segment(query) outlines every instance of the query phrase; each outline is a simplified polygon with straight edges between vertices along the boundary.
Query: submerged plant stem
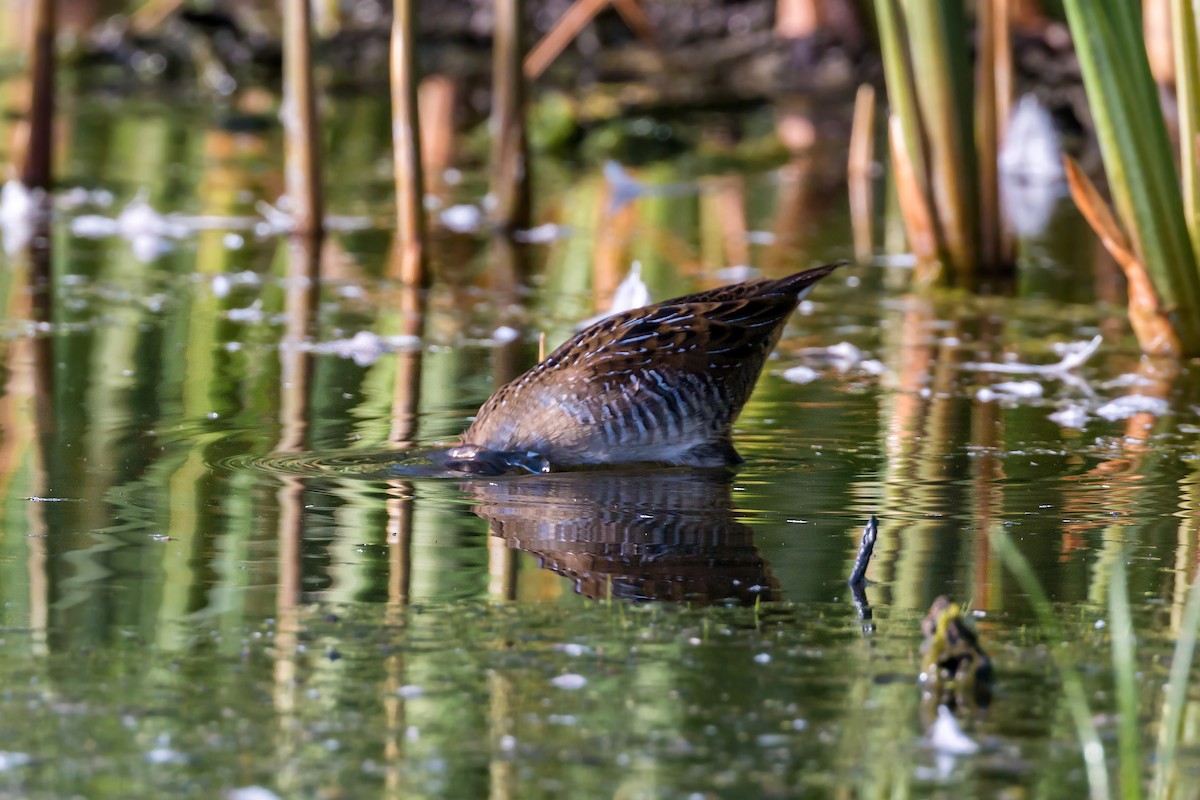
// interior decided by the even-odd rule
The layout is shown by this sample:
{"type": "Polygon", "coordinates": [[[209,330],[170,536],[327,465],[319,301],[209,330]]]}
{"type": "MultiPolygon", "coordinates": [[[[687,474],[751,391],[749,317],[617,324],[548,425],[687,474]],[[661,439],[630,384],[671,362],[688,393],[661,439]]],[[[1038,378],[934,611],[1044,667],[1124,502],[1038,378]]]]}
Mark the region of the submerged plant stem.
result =
{"type": "Polygon", "coordinates": [[[1120,795],[1125,800],[1138,800],[1142,795],[1140,768],[1140,758],[1135,641],[1129,604],[1124,548],[1121,548],[1112,564],[1109,591],[1110,632],[1119,717],[1118,738],[1120,773],[1120,795]]]}
{"type": "Polygon", "coordinates": [[[1158,800],[1170,797],[1175,775],[1175,762],[1190,682],[1189,677],[1197,644],[1197,633],[1200,628],[1200,570],[1198,570],[1190,588],[1172,658],[1164,700],[1164,709],[1159,739],[1156,777],[1152,796],[1158,800]]]}
{"type": "Polygon", "coordinates": [[[989,532],[990,543],[1027,595],[1040,624],[1048,635],[1051,653],[1061,680],[1068,709],[1071,714],[1081,746],[1092,800],[1104,800],[1111,796],[1104,749],[1089,707],[1085,690],[1071,648],[1060,645],[1066,644],[1066,638],[1042,587],[1025,557],[1003,530],[994,529],[989,532]]]}

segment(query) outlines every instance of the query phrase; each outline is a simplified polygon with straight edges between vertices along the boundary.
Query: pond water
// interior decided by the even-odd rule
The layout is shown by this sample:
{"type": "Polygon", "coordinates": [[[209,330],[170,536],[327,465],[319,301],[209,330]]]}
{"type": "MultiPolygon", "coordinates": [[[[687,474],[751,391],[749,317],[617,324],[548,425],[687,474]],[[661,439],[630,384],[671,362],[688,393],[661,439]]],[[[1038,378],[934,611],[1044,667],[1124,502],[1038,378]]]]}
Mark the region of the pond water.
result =
{"type": "MultiPolygon", "coordinates": [[[[1181,796],[1195,796],[1199,756],[1193,671],[1180,756],[1165,777],[1157,755],[1168,670],[1196,563],[1200,384],[1195,367],[1143,362],[1125,323],[1111,266],[1076,215],[1060,204],[1044,234],[1022,241],[1020,279],[994,296],[910,292],[903,257],[848,268],[823,281],[792,320],[735,430],[746,463],[730,473],[646,469],[465,480],[411,476],[397,465],[412,451],[452,441],[493,388],[535,362],[539,331],[551,347],[602,308],[635,258],[655,300],[749,275],[744,266],[773,276],[851,255],[853,234],[844,190],[847,107],[817,125],[818,145],[807,155],[787,155],[774,128],[785,112],[766,107],[741,113],[735,139],[717,114],[640,122],[577,161],[541,156],[536,161],[538,230],[520,251],[491,241],[476,223],[486,181],[467,143],[438,187],[433,280],[424,339],[410,339],[403,292],[388,278],[392,215],[387,106],[355,98],[335,98],[328,109],[330,212],[337,218],[319,256],[325,278],[311,340],[289,326],[288,267],[307,257],[270,225],[282,183],[279,132],[272,118],[163,100],[80,93],[63,104],[62,170],[48,257],[22,248],[11,229],[0,257],[0,797],[1081,797],[1089,790],[1082,747],[1055,662],[1068,649],[1115,777],[1118,721],[1109,633],[1114,565],[1124,565],[1137,642],[1143,778],[1172,781],[1181,796]],[[938,701],[922,696],[921,620],[940,594],[965,604],[995,669],[991,704],[958,709],[958,723],[979,749],[963,754],[930,735],[938,701]],[[1031,564],[1062,630],[1042,622],[989,541],[1002,531],[1031,564]],[[863,607],[846,586],[863,525],[873,513],[881,524],[863,607]],[[1060,348],[1102,337],[1097,351],[1072,368],[1011,375],[979,363],[1056,364],[1060,348]],[[605,146],[641,185],[631,202],[615,203],[605,146]],[[516,260],[532,277],[521,288],[501,276],[516,260]]],[[[877,218],[875,251],[895,235],[877,218]]]]}

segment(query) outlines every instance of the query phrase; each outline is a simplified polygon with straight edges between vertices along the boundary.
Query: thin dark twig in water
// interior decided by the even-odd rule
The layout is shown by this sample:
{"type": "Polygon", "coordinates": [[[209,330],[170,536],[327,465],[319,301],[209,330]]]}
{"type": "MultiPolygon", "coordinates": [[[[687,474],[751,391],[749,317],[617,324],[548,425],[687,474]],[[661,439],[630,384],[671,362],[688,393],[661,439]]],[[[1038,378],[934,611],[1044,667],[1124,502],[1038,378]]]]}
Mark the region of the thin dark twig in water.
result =
{"type": "Polygon", "coordinates": [[[872,515],[864,529],[860,545],[848,583],[853,587],[862,587],[865,583],[865,573],[873,552],[878,533],[878,523],[876,517],[872,515]]]}
{"type": "Polygon", "coordinates": [[[878,533],[878,523],[876,517],[872,515],[864,529],[854,565],[848,583],[851,589],[853,600],[863,625],[863,632],[868,635],[875,628],[871,622],[873,614],[865,593],[865,573],[873,552],[878,533]]]}

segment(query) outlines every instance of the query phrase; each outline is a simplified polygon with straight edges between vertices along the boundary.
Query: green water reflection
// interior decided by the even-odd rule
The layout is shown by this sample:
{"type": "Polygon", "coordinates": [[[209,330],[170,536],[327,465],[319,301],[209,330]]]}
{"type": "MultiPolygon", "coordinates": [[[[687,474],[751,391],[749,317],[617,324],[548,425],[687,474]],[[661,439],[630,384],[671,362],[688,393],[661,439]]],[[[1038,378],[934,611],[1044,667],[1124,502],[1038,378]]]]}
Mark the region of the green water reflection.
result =
{"type": "MultiPolygon", "coordinates": [[[[1005,528],[1032,562],[1079,651],[1095,713],[1113,712],[1105,601],[1111,560],[1126,557],[1141,651],[1144,745],[1153,750],[1170,648],[1196,557],[1198,393],[1194,367],[1174,376],[1141,362],[1093,267],[1095,248],[1073,216],[1060,210],[1053,237],[1028,242],[1016,299],[904,295],[905,268],[866,266],[830,277],[794,319],[736,431],[745,466],[727,475],[668,470],[465,481],[405,476],[388,468],[407,448],[451,441],[496,383],[533,362],[539,330],[553,346],[602,305],[635,257],[656,299],[718,282],[741,264],[777,274],[850,252],[838,135],[816,151],[741,170],[736,149],[716,159],[694,151],[635,171],[645,184],[682,186],[615,207],[600,164],[539,163],[539,220],[570,228],[525,250],[535,287],[516,302],[488,277],[498,254],[485,235],[437,229],[426,339],[414,349],[399,288],[385,280],[390,249],[387,112],[381,104],[341,97],[330,130],[332,212],[342,221],[319,253],[325,276],[314,341],[288,338],[288,243],[263,225],[260,205],[280,193],[278,131],[231,130],[205,112],[150,101],[90,102],[79,98],[66,116],[64,185],[92,192],[56,216],[47,265],[18,248],[1,259],[0,534],[0,795],[18,797],[218,796],[237,787],[263,786],[283,797],[561,797],[959,796],[1007,791],[1038,797],[1081,796],[1087,783],[1049,652],[1023,596],[987,547],[988,531],[1005,528]],[[971,758],[940,755],[928,747],[918,687],[920,618],[939,593],[970,603],[999,675],[992,707],[962,720],[983,750],[971,758]],[[1075,381],[1039,376],[1044,395],[989,402],[978,391],[1005,379],[964,365],[1014,354],[1032,362],[1056,361],[1051,345],[1100,334],[1106,341],[1075,381]],[[83,235],[80,217],[114,217],[139,197],[183,229],[154,238],[83,235]],[[872,624],[860,619],[844,584],[864,520],[876,513],[883,524],[868,587],[872,624]],[[1131,386],[1167,406],[1110,422],[1093,413],[1131,386]],[[840,371],[810,349],[849,341],[864,357],[840,371]],[[1050,415],[1073,403],[1093,411],[1082,427],[1061,426],[1050,415]],[[819,370],[818,380],[797,385],[782,374],[801,363],[819,370]]],[[[466,154],[462,182],[441,187],[441,208],[481,203],[483,189],[466,154]]],[[[1195,732],[1188,728],[1181,786],[1195,791],[1195,732]]],[[[749,111],[746,131],[771,131],[774,113],[749,111]]]]}

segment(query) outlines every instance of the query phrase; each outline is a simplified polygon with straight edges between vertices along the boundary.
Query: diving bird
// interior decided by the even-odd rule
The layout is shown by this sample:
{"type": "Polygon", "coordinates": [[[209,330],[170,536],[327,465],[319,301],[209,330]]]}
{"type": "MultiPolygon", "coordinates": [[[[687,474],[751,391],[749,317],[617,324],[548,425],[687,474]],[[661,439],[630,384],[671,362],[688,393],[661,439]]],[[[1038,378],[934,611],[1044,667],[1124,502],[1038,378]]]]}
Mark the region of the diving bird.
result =
{"type": "Polygon", "coordinates": [[[787,318],[815,283],[842,263],[822,266],[779,279],[759,279],[675,298],[604,318],[574,336],[538,364],[496,391],[480,410],[458,445],[447,450],[438,463],[458,471],[491,475],[517,469],[543,473],[555,467],[647,462],[704,467],[732,465],[742,462],[732,443],[732,425],[751,394],[766,359],[778,340],[787,318]]]}

